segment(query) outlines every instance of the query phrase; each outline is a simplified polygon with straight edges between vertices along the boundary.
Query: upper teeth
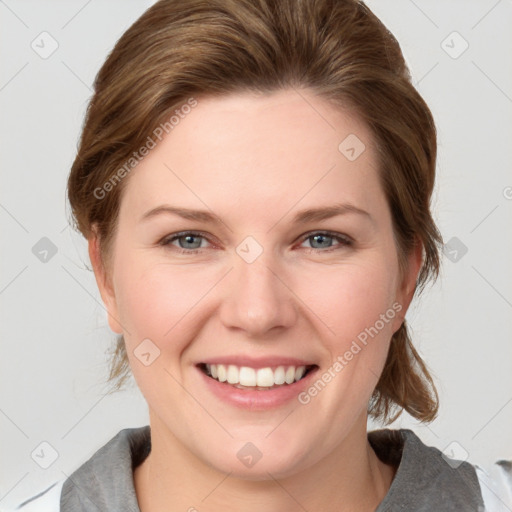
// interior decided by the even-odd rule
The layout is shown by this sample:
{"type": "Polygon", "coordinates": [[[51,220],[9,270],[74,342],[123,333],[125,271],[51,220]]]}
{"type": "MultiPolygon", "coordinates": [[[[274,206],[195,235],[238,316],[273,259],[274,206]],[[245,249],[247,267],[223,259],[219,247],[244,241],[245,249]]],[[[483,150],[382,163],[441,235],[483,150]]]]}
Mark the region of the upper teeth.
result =
{"type": "Polygon", "coordinates": [[[285,383],[290,384],[301,379],[306,372],[306,366],[280,366],[273,370],[269,367],[257,369],[245,366],[239,367],[234,365],[212,364],[206,364],[207,372],[214,378],[222,382],[226,381],[230,384],[238,384],[246,386],[271,387],[275,385],[280,385],[285,383]]]}

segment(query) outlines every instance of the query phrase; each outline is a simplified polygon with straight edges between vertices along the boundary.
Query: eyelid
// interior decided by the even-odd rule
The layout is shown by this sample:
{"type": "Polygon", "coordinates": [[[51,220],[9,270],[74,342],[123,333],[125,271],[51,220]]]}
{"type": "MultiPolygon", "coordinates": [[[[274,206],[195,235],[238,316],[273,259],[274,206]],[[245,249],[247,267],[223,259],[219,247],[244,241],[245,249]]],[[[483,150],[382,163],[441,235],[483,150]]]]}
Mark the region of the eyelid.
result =
{"type": "Polygon", "coordinates": [[[315,230],[307,233],[301,236],[301,240],[303,241],[315,235],[320,235],[320,234],[329,236],[333,238],[338,238],[342,240],[347,243],[352,243],[355,241],[351,237],[343,233],[336,232],[328,230],[315,230]]]}

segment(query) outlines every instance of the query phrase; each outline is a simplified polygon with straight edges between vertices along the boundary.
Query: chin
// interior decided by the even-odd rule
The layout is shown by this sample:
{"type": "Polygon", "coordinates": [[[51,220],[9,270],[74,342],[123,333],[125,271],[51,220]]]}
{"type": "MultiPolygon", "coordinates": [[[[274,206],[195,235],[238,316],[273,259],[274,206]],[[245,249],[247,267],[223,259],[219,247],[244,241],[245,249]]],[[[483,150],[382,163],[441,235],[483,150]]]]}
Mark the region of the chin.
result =
{"type": "Polygon", "coordinates": [[[220,453],[213,457],[211,451],[206,459],[209,465],[219,471],[230,475],[230,477],[244,480],[257,481],[265,481],[289,477],[298,472],[298,466],[303,464],[303,453],[281,452],[276,448],[270,448],[259,450],[255,445],[250,442],[237,444],[236,450],[231,450],[220,453]]]}

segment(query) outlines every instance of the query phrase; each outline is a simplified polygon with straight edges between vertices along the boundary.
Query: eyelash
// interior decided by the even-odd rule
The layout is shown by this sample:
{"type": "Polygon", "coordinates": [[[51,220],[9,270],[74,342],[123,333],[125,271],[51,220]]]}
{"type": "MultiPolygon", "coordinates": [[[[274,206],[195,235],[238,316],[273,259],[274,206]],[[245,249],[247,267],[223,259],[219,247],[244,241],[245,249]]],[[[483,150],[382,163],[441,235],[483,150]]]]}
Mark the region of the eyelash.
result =
{"type": "MultiPolygon", "coordinates": [[[[326,236],[335,239],[340,242],[338,246],[331,247],[326,249],[319,249],[310,247],[303,248],[308,252],[332,252],[340,248],[352,246],[354,242],[349,236],[329,231],[314,231],[303,235],[300,241],[301,244],[308,239],[318,235],[326,236]]],[[[174,234],[163,239],[159,243],[159,245],[165,247],[170,246],[172,242],[180,238],[188,236],[201,237],[208,240],[208,238],[205,233],[194,231],[186,231],[174,234]]],[[[206,248],[188,249],[184,249],[173,245],[173,249],[182,254],[196,254],[201,252],[206,248]]]]}

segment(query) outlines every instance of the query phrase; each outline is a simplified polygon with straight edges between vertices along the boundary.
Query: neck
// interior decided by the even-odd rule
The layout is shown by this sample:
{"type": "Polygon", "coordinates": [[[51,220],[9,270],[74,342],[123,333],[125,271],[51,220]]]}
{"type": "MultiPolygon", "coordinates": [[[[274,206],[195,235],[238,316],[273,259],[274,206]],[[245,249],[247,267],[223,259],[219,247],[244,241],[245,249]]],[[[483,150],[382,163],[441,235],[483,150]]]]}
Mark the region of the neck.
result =
{"type": "Polygon", "coordinates": [[[179,442],[157,418],[151,418],[151,452],[146,459],[134,472],[134,484],[141,512],[179,511],[188,510],[192,511],[207,507],[212,512],[242,509],[246,512],[260,511],[263,506],[269,512],[295,511],[299,508],[310,510],[365,512],[375,510],[388,491],[396,469],[380,461],[367,440],[366,417],[364,422],[358,421],[343,442],[327,457],[310,467],[287,478],[277,479],[269,475],[263,480],[249,480],[231,477],[204,463],[179,442]]]}

